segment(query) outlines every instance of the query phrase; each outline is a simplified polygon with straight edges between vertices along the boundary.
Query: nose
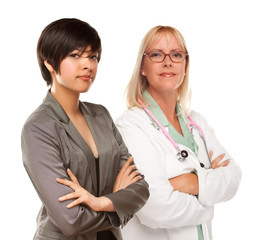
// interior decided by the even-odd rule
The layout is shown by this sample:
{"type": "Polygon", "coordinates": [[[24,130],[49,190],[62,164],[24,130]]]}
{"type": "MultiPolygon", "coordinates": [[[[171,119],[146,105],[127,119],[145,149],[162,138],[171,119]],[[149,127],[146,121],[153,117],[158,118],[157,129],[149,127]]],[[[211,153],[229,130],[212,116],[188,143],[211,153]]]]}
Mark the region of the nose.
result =
{"type": "Polygon", "coordinates": [[[164,66],[168,66],[166,67],[172,66],[172,61],[169,54],[166,54],[165,59],[163,61],[164,66]]]}
{"type": "Polygon", "coordinates": [[[89,70],[91,72],[94,68],[93,62],[90,58],[84,57],[83,56],[82,64],[82,68],[85,70],[89,70]]]}

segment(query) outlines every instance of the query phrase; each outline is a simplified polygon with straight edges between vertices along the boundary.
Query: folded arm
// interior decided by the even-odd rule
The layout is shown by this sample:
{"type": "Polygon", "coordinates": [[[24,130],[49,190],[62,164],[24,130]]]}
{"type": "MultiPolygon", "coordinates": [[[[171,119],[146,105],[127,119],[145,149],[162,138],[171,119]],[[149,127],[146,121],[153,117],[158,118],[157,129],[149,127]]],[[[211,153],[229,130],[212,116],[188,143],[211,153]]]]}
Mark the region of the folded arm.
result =
{"type": "Polygon", "coordinates": [[[117,125],[129,150],[133,155],[137,166],[140,172],[144,174],[146,179],[149,184],[150,196],[146,204],[137,214],[138,217],[142,224],[146,225],[151,228],[172,228],[191,225],[197,225],[212,219],[213,215],[213,208],[204,206],[201,204],[195,196],[177,191],[174,190],[168,179],[166,169],[165,160],[164,158],[165,154],[157,144],[158,139],[156,135],[157,131],[149,133],[151,128],[150,125],[144,131],[145,125],[140,127],[137,123],[134,123],[135,118],[130,119],[123,119],[118,121],[117,125]]]}
{"type": "Polygon", "coordinates": [[[60,202],[58,198],[74,191],[70,188],[56,182],[56,178],[60,178],[64,179],[68,177],[63,161],[60,155],[60,145],[57,140],[57,138],[52,131],[43,125],[38,123],[28,123],[24,128],[22,132],[22,142],[23,162],[27,172],[36,190],[48,213],[60,230],[67,236],[74,236],[91,232],[95,232],[104,230],[119,226],[119,221],[117,216],[103,212],[97,212],[80,205],[70,209],[66,207],[71,201],[60,202]]]}
{"type": "Polygon", "coordinates": [[[199,181],[199,193],[198,198],[201,203],[207,206],[212,206],[220,202],[226,201],[232,198],[236,193],[238,189],[240,182],[242,173],[240,168],[225,149],[220,143],[215,134],[214,130],[210,127],[205,119],[199,114],[193,111],[191,114],[193,120],[198,124],[199,124],[205,133],[207,147],[210,151],[210,157],[214,156],[218,156],[216,159],[220,161],[212,162],[212,169],[196,168],[199,181]]]}
{"type": "MultiPolygon", "coordinates": [[[[185,193],[198,196],[199,192],[199,186],[198,175],[195,173],[186,173],[173,178],[169,179],[169,181],[172,186],[174,190],[185,193]]],[[[210,151],[209,154],[212,164],[212,169],[216,169],[221,167],[225,167],[229,165],[230,160],[226,160],[222,162],[223,158],[224,158],[225,154],[222,154],[212,161],[213,153],[214,152],[210,151]]]]}

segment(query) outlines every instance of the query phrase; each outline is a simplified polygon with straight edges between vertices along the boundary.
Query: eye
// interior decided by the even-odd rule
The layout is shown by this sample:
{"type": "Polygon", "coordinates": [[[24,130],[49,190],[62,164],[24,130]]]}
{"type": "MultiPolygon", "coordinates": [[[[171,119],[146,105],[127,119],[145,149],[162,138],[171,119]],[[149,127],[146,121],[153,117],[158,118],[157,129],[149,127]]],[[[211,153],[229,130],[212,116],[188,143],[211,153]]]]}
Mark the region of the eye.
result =
{"type": "Polygon", "coordinates": [[[151,51],[149,55],[150,57],[151,58],[158,58],[162,57],[163,53],[159,51],[152,51],[152,53],[151,51]]]}
{"type": "Polygon", "coordinates": [[[92,55],[88,57],[90,58],[89,59],[96,61],[98,61],[98,56],[96,55],[92,55]]]}
{"type": "Polygon", "coordinates": [[[182,52],[175,52],[171,53],[171,56],[178,59],[182,59],[183,58],[185,54],[182,52]]]}
{"type": "Polygon", "coordinates": [[[77,53],[71,53],[69,56],[72,58],[79,58],[81,56],[77,53]]]}

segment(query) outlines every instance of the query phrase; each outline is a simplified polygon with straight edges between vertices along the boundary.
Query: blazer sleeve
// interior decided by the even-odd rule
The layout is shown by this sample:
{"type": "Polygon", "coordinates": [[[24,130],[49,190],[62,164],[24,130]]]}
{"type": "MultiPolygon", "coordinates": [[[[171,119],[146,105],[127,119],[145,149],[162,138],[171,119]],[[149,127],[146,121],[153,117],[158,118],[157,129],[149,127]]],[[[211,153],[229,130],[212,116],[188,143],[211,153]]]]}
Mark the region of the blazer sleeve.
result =
{"type": "Polygon", "coordinates": [[[53,222],[66,236],[75,236],[92,232],[100,231],[116,227],[119,227],[119,222],[117,217],[114,217],[112,213],[100,212],[96,212],[86,207],[79,205],[70,209],[66,207],[68,203],[74,201],[72,200],[62,202],[58,201],[59,197],[67,194],[73,192],[73,190],[66,186],[56,182],[56,178],[68,178],[64,164],[60,154],[60,145],[58,142],[54,132],[44,124],[33,122],[27,122],[22,131],[21,139],[23,162],[25,168],[40,198],[44,205],[49,216],[53,222]]]}
{"type": "MultiPolygon", "coordinates": [[[[133,216],[133,215],[143,207],[149,197],[148,183],[143,179],[126,187],[126,188],[113,193],[104,196],[109,198],[112,202],[114,206],[115,210],[119,217],[122,228],[133,216]]],[[[106,110],[111,121],[113,132],[119,147],[120,151],[120,166],[119,171],[127,160],[130,155],[121,135],[113,121],[107,109],[106,110]]],[[[134,162],[131,163],[134,164],[134,162]]]]}
{"type": "Polygon", "coordinates": [[[166,168],[164,153],[157,144],[158,139],[146,129],[151,126],[144,127],[143,120],[136,120],[138,116],[137,114],[132,116],[128,115],[120,117],[117,122],[117,126],[122,135],[125,142],[129,150],[133,155],[136,163],[139,169],[144,175],[149,185],[150,197],[145,205],[137,214],[138,217],[141,223],[151,228],[175,228],[184,226],[195,225],[211,220],[213,216],[213,207],[208,207],[201,204],[196,197],[188,194],[182,193],[178,191],[174,191],[168,179],[166,168]]]}
{"type": "Polygon", "coordinates": [[[230,155],[226,150],[220,143],[215,134],[214,130],[200,114],[196,112],[191,112],[191,116],[194,122],[201,126],[204,132],[208,151],[213,150],[213,158],[215,158],[221,154],[225,152],[225,157],[222,161],[230,158],[230,162],[228,166],[215,169],[206,169],[200,168],[196,169],[198,174],[199,182],[199,201],[203,204],[208,206],[212,206],[220,202],[226,201],[232,198],[236,193],[238,189],[241,179],[242,174],[241,170],[239,166],[230,155]]]}

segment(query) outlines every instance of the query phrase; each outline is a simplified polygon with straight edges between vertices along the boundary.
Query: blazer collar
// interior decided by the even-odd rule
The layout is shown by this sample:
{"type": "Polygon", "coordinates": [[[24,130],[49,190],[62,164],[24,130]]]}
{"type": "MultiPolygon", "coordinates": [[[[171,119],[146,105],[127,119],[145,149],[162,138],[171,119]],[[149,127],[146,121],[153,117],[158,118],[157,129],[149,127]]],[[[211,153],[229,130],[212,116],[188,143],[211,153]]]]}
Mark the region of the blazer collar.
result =
{"type": "Polygon", "coordinates": [[[43,102],[43,104],[49,107],[54,111],[56,115],[59,119],[60,121],[65,123],[68,124],[70,120],[68,116],[67,115],[64,110],[59,103],[51,94],[49,89],[45,98],[43,102]]]}
{"type": "MultiPolygon", "coordinates": [[[[50,92],[50,88],[46,96],[43,101],[43,104],[49,107],[55,112],[56,116],[58,116],[61,121],[68,124],[70,120],[68,116],[62,107],[59,103],[52,95],[50,92]]],[[[79,103],[80,107],[81,110],[84,115],[89,115],[92,117],[96,117],[97,113],[90,108],[86,108],[85,104],[84,103],[80,101],[79,103]]]]}

